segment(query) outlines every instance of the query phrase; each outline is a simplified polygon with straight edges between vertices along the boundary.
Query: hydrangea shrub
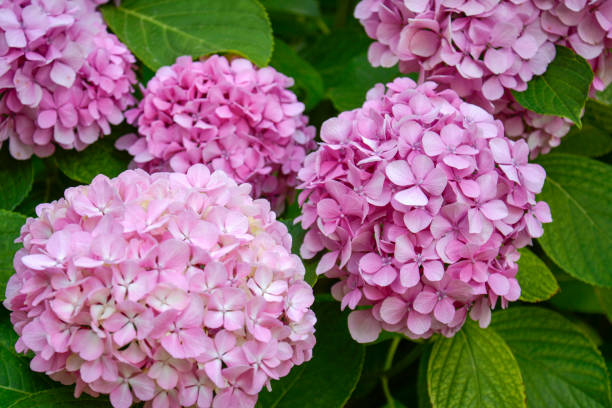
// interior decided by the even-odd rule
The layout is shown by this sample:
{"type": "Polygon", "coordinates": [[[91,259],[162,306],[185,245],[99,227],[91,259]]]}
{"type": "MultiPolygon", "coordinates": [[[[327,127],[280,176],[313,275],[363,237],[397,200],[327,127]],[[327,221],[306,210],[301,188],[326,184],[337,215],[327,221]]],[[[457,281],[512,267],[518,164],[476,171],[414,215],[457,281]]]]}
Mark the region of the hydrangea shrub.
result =
{"type": "Polygon", "coordinates": [[[370,37],[377,40],[369,46],[368,57],[374,66],[391,66],[397,64],[403,73],[425,71],[427,78],[436,80],[457,91],[459,95],[493,113],[505,123],[508,137],[526,139],[535,155],[559,145],[560,138],[569,132],[570,123],[560,118],[545,117],[528,111],[517,104],[509,90],[524,91],[533,76],[543,74],[555,57],[555,45],[567,46],[588,61],[596,75],[592,85],[593,91],[602,91],[612,80],[610,66],[612,61],[608,50],[612,44],[612,6],[609,1],[539,1],[535,0],[487,1],[439,1],[363,0],[356,7],[355,14],[370,37]]]}
{"type": "Polygon", "coordinates": [[[186,174],[162,172],[150,175],[141,170],[128,170],[114,179],[98,175],[89,186],[70,187],[61,200],[37,206],[38,218],[30,218],[21,231],[19,240],[24,246],[15,257],[16,274],[8,281],[5,307],[12,311],[11,319],[20,337],[15,347],[20,352],[34,351],[31,368],[65,384],[76,384],[76,393],[109,394],[113,408],[128,408],[136,401],[147,401],[147,407],[187,406],[211,407],[254,406],[260,390],[271,380],[286,376],[292,367],[310,360],[315,342],[312,288],[304,280],[304,268],[298,256],[290,253],[291,238],[283,224],[277,221],[266,200],[252,200],[248,183],[239,185],[221,170],[212,173],[200,163],[189,168],[186,174]]]}
{"type": "Polygon", "coordinates": [[[0,143],[7,141],[11,155],[18,159],[27,159],[34,155],[44,157],[51,155],[57,146],[67,149],[81,150],[110,132],[111,126],[122,122],[125,109],[136,102],[132,94],[136,78],[134,71],[135,59],[126,46],[119,42],[114,35],[108,32],[100,14],[94,10],[95,4],[89,0],[65,0],[57,1],[29,0],[11,1],[0,3],[0,34],[2,39],[0,67],[0,88],[2,92],[0,99],[0,143]]]}
{"type": "Polygon", "coordinates": [[[3,295],[0,321],[0,406],[50,408],[70,406],[128,408],[352,408],[429,406],[435,408],[612,407],[612,387],[606,361],[612,361],[611,313],[612,215],[612,94],[610,70],[612,0],[120,0],[0,0],[0,288],[3,295]]]}
{"type": "Polygon", "coordinates": [[[529,148],[524,140],[513,141],[505,138],[502,124],[481,108],[464,102],[451,90],[437,92],[435,83],[428,82],[418,85],[410,79],[404,78],[369,90],[364,106],[324,122],[321,129],[322,142],[318,150],[307,157],[299,176],[301,180],[302,228],[308,229],[300,254],[308,259],[324,248],[328,251],[318,264],[317,273],[341,279],[332,289],[333,296],[342,302],[342,307],[373,306],[352,312],[349,318],[349,328],[356,341],[368,342],[376,339],[381,329],[400,332],[412,338],[428,337],[435,333],[451,336],[461,328],[468,313],[484,327],[490,323],[491,311],[498,302],[503,307],[520,297],[520,287],[516,279],[518,250],[543,234],[542,223],[552,221],[548,205],[535,199],[544,184],[545,172],[541,166],[528,163],[529,148]]]}
{"type": "Polygon", "coordinates": [[[170,170],[184,172],[194,163],[205,163],[215,169],[224,170],[238,181],[252,183],[254,196],[268,198],[276,209],[282,210],[287,195],[296,184],[296,175],[305,156],[314,146],[315,128],[308,125],[308,119],[303,114],[304,106],[288,88],[294,81],[270,67],[258,69],[246,59],[229,60],[224,57],[213,56],[202,62],[194,62],[188,57],[179,58],[173,66],[161,68],[148,84],[139,106],[127,112],[128,121],[138,127],[138,134],[129,134],[117,141],[117,147],[128,151],[134,158],[132,165],[150,171],[170,170]]]}

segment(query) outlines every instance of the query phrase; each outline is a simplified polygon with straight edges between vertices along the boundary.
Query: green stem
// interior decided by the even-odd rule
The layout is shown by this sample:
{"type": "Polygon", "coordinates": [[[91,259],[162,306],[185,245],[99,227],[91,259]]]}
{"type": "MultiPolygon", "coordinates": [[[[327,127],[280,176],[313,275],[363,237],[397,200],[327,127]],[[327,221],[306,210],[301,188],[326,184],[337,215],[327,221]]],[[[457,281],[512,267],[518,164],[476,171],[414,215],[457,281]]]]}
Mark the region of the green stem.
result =
{"type": "Polygon", "coordinates": [[[316,19],[316,23],[321,32],[326,35],[330,34],[330,30],[329,28],[323,19],[319,17],[319,18],[316,19]]]}
{"type": "Polygon", "coordinates": [[[385,397],[386,397],[389,408],[395,408],[395,403],[393,398],[390,392],[387,372],[391,369],[393,363],[393,359],[396,351],[401,340],[401,337],[397,336],[399,337],[394,337],[389,348],[383,369],[384,371],[381,377],[381,383],[385,397]]]}

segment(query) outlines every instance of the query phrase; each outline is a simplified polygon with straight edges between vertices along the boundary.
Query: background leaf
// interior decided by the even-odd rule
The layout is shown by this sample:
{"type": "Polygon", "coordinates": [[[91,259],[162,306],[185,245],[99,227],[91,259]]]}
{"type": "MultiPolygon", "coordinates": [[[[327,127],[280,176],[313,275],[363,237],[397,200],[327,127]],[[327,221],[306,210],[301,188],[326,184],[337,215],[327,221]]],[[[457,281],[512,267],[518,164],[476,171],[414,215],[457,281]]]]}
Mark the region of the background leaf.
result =
{"type": "Polygon", "coordinates": [[[523,247],[520,251],[521,256],[518,263],[518,272],[516,277],[521,287],[521,295],[520,300],[527,302],[538,302],[546,300],[552,297],[559,290],[559,286],[554,276],[546,264],[530,250],[523,247]]]}
{"type": "Polygon", "coordinates": [[[559,292],[550,299],[550,303],[560,310],[564,310],[583,313],[602,313],[603,311],[596,295],[594,287],[588,284],[578,280],[564,273],[555,273],[560,288],[559,292]]]}
{"type": "Polygon", "coordinates": [[[507,310],[494,313],[491,326],[506,342],[512,351],[520,367],[525,383],[528,407],[611,407],[609,379],[604,360],[595,346],[583,333],[557,313],[541,308],[514,307],[507,310]]]}
{"type": "Polygon", "coordinates": [[[432,406],[430,400],[428,391],[427,378],[427,372],[428,364],[432,348],[431,346],[428,346],[420,359],[418,369],[417,387],[418,393],[418,408],[431,408],[432,406]]]}
{"type": "Polygon", "coordinates": [[[21,245],[14,243],[14,240],[19,237],[21,226],[26,222],[26,217],[22,215],[4,210],[0,210],[0,299],[4,299],[6,284],[10,276],[14,274],[13,263],[13,258],[15,253],[21,245]]]}
{"type": "Polygon", "coordinates": [[[375,84],[380,83],[386,84],[399,76],[398,68],[375,68],[370,65],[365,52],[354,57],[344,65],[347,66],[340,75],[340,80],[329,89],[328,94],[334,105],[339,111],[344,111],[354,109],[361,106],[364,103],[367,91],[371,89],[375,84]]]}
{"type": "Polygon", "coordinates": [[[340,29],[334,31],[328,35],[320,36],[316,41],[305,48],[302,54],[319,72],[327,89],[343,80],[343,74],[347,67],[347,62],[359,55],[367,52],[371,40],[365,34],[363,30],[360,26],[353,26],[340,29]]]}
{"type": "Polygon", "coordinates": [[[275,44],[274,53],[270,62],[271,66],[286,75],[292,77],[295,81],[294,91],[297,91],[298,99],[306,105],[306,110],[310,109],[316,105],[324,96],[324,88],[322,79],[320,75],[307,61],[302,58],[289,46],[281,40],[276,39],[275,44]]]}
{"type": "Polygon", "coordinates": [[[583,124],[582,129],[576,127],[572,127],[569,133],[561,139],[561,144],[557,147],[553,149],[551,153],[567,153],[592,157],[600,157],[612,151],[612,123],[609,119],[612,115],[612,107],[603,103],[590,99],[586,103],[585,113],[582,119],[583,124]]]}
{"type": "Polygon", "coordinates": [[[342,408],[350,396],[360,377],[364,358],[364,346],[355,342],[350,336],[347,325],[347,313],[339,313],[339,306],[337,302],[323,301],[318,300],[313,307],[317,317],[316,332],[317,343],[313,351],[313,356],[312,360],[300,366],[294,367],[288,375],[279,381],[272,381],[272,392],[262,391],[259,395],[259,405],[264,408],[293,408],[305,406],[333,408],[342,408]]]}
{"type": "Polygon", "coordinates": [[[107,398],[103,397],[95,398],[85,394],[81,395],[77,400],[74,396],[74,391],[68,387],[57,388],[49,389],[30,394],[3,407],[6,408],[73,408],[80,408],[84,407],[91,408],[110,408],[111,406],[107,398]]]}
{"type": "Polygon", "coordinates": [[[472,320],[467,319],[462,329],[452,338],[440,337],[433,346],[428,366],[428,388],[433,408],[460,407],[464,408],[475,407],[508,408],[525,407],[525,388],[517,362],[502,338],[492,330],[481,329],[472,320]]]}
{"type": "Polygon", "coordinates": [[[32,165],[34,172],[34,181],[31,191],[21,203],[15,208],[15,212],[28,216],[36,216],[35,209],[40,203],[48,203],[62,197],[65,189],[75,184],[75,181],[70,179],[61,172],[57,167],[53,157],[44,159],[32,157],[32,165]]]}
{"type": "Polygon", "coordinates": [[[0,342],[0,406],[7,407],[19,400],[26,398],[32,394],[48,388],[53,388],[61,385],[53,381],[47,376],[43,374],[32,372],[29,367],[29,358],[16,352],[14,347],[18,337],[11,324],[8,311],[3,308],[0,311],[0,342]]]}
{"type": "Polygon", "coordinates": [[[273,51],[273,40],[269,21],[263,6],[255,0],[122,0],[119,8],[109,4],[101,8],[102,14],[112,30],[119,38],[135,55],[151,69],[156,70],[162,66],[173,64],[178,56],[190,55],[196,58],[213,53],[230,53],[244,56],[260,66],[266,66],[273,51]]]}
{"type": "Polygon", "coordinates": [[[127,152],[115,149],[114,144],[118,137],[128,133],[132,130],[129,126],[120,126],[113,130],[113,134],[107,136],[80,152],[69,150],[58,151],[54,156],[55,161],[58,167],[65,175],[74,180],[88,185],[96,175],[103,174],[111,178],[116,176],[128,168],[131,157],[127,152]]]}
{"type": "Polygon", "coordinates": [[[11,157],[8,148],[0,149],[0,209],[13,210],[17,205],[21,203],[31,190],[33,182],[32,160],[17,160],[11,157]]]}
{"type": "MultiPolygon", "coordinates": [[[[293,224],[293,220],[285,219],[279,221],[284,223],[288,229],[292,237],[292,253],[299,256],[300,252],[300,248],[304,239],[306,232],[302,229],[301,224],[293,224]]],[[[304,280],[312,286],[316,284],[318,277],[316,273],[316,267],[321,256],[320,254],[311,259],[301,259],[306,269],[304,280]]]]}
{"type": "Polygon", "coordinates": [[[319,6],[317,0],[262,0],[261,2],[268,11],[275,12],[280,12],[296,14],[311,17],[319,17],[320,15],[319,6]]]}
{"type": "Polygon", "coordinates": [[[588,92],[593,78],[593,73],[591,67],[584,59],[565,47],[557,46],[555,59],[551,62],[543,75],[534,77],[528,84],[527,90],[523,92],[512,92],[517,101],[524,107],[537,113],[549,115],[565,116],[581,127],[580,115],[588,96],[588,92]]]}
{"type": "Polygon", "coordinates": [[[602,310],[605,314],[610,322],[612,322],[612,289],[606,288],[600,288],[596,287],[594,290],[602,310]]]}
{"type": "Polygon", "coordinates": [[[612,182],[612,167],[587,158],[563,154],[541,156],[537,161],[546,168],[547,176],[543,191],[538,198],[550,204],[553,222],[544,226],[545,233],[538,241],[548,256],[565,271],[576,278],[592,284],[608,287],[612,287],[612,275],[609,270],[612,263],[612,182]]]}

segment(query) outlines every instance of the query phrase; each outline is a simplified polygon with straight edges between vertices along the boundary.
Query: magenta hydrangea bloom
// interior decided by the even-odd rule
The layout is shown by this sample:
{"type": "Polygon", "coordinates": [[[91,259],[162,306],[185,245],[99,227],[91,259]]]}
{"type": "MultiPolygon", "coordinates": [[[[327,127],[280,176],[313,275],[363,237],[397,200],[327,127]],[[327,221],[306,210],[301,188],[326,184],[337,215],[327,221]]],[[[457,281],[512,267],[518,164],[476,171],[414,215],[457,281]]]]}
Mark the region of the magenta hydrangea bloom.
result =
{"type": "MultiPolygon", "coordinates": [[[[555,44],[569,47],[589,61],[595,73],[593,90],[602,90],[612,80],[611,55],[607,50],[612,46],[612,0],[513,0],[509,1],[489,0],[430,0],[414,1],[392,0],[361,0],[354,13],[361,22],[369,36],[377,41],[369,48],[369,60],[375,66],[392,66],[399,62],[401,72],[421,72],[427,79],[436,81],[454,89],[466,101],[479,105],[503,120],[515,119],[515,124],[508,129],[518,130],[517,118],[528,115],[520,126],[525,130],[519,135],[528,140],[533,155],[550,150],[569,129],[569,123],[562,119],[533,114],[525,115],[526,109],[513,107],[516,103],[509,90],[523,91],[533,76],[542,74],[555,56],[555,44]]],[[[517,134],[507,133],[513,137],[517,134]]]]}
{"type": "Polygon", "coordinates": [[[222,171],[211,172],[200,163],[189,168],[185,174],[161,172],[151,175],[140,169],[125,171],[113,180],[100,174],[89,185],[67,189],[63,199],[36,207],[38,218],[28,218],[17,241],[24,244],[13,259],[16,272],[8,282],[4,306],[11,310],[11,320],[20,337],[16,345],[17,352],[34,352],[31,368],[65,384],[76,384],[75,393],[108,394],[114,408],[127,408],[136,401],[147,401],[144,407],[254,407],[260,390],[313,356],[315,314],[309,309],[314,300],[312,289],[304,280],[304,267],[297,255],[290,254],[291,238],[285,225],[277,221],[266,199],[252,200],[248,183],[239,185],[222,171]]]}
{"type": "Polygon", "coordinates": [[[135,102],[132,92],[136,79],[134,69],[135,58],[129,51],[114,35],[107,32],[101,16],[94,8],[95,4],[90,0],[19,0],[3,2],[0,6],[0,102],[0,148],[3,141],[8,141],[11,155],[18,159],[28,159],[32,154],[42,157],[51,155],[57,145],[63,148],[82,150],[102,136],[110,133],[110,126],[122,122],[124,110],[135,102]]]}
{"type": "Polygon", "coordinates": [[[134,156],[133,166],[141,167],[150,172],[162,170],[185,172],[192,164],[201,163],[223,170],[240,182],[252,183],[254,197],[264,197],[270,200],[274,209],[282,209],[286,195],[296,183],[296,175],[307,153],[314,148],[315,128],[307,125],[308,119],[303,114],[304,106],[288,88],[294,81],[270,67],[258,69],[246,59],[235,59],[230,62],[225,57],[214,55],[201,62],[192,62],[191,57],[180,57],[174,65],[161,68],[143,91],[143,99],[137,108],[127,112],[128,121],[138,127],[138,135],[127,135],[117,141],[117,148],[126,150],[134,156]]]}
{"type": "Polygon", "coordinates": [[[552,221],[548,205],[535,199],[544,184],[545,172],[541,166],[528,163],[528,146],[524,140],[513,141],[506,138],[502,124],[480,107],[463,102],[453,90],[436,91],[436,83],[428,82],[418,85],[409,78],[400,78],[384,87],[381,83],[368,92],[367,100],[361,108],[343,113],[323,123],[320,148],[308,156],[298,176],[303,182],[299,201],[303,208],[301,224],[307,231],[301,250],[303,258],[311,258],[320,251],[326,250],[317,267],[317,273],[340,279],[331,290],[343,308],[357,309],[349,315],[349,328],[356,341],[368,342],[376,339],[381,329],[403,333],[411,338],[428,337],[435,333],[451,336],[462,326],[468,313],[484,327],[488,325],[492,308],[499,304],[503,307],[520,297],[520,288],[516,279],[518,250],[543,234],[542,223],[552,221]]]}

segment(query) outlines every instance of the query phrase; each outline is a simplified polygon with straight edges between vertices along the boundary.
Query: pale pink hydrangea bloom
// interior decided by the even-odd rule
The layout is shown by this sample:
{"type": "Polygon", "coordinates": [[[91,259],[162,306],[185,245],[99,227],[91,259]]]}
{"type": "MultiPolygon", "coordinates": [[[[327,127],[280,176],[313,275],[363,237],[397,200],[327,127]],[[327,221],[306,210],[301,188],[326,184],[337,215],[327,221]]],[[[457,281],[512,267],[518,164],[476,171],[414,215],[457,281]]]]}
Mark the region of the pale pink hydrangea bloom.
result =
{"type": "Polygon", "coordinates": [[[399,78],[385,87],[380,83],[369,92],[362,108],[342,113],[322,124],[320,148],[308,156],[298,176],[303,182],[299,201],[304,211],[300,219],[303,228],[308,230],[300,251],[304,258],[310,258],[320,251],[325,250],[316,272],[340,280],[332,288],[332,295],[341,302],[341,308],[357,309],[349,315],[349,327],[354,338],[361,342],[375,341],[381,329],[403,333],[412,338],[428,337],[435,333],[451,336],[462,326],[468,313],[484,327],[488,326],[492,308],[499,304],[503,307],[520,297],[520,288],[516,279],[518,250],[543,234],[542,223],[552,221],[547,203],[536,201],[535,196],[542,188],[546,173],[541,166],[528,163],[529,148],[524,140],[512,141],[505,137],[502,123],[477,106],[463,102],[453,90],[436,91],[436,83],[428,82],[419,85],[407,78],[399,78]]]}
{"type": "Polygon", "coordinates": [[[112,34],[108,33],[100,14],[94,10],[94,4],[89,0],[18,0],[3,2],[0,6],[0,99],[0,148],[3,141],[8,141],[11,155],[18,159],[28,159],[32,154],[42,157],[52,155],[56,145],[66,149],[82,150],[102,136],[110,133],[110,126],[122,122],[124,109],[136,102],[131,92],[136,81],[134,70],[135,59],[128,49],[112,34]]]}
{"type": "Polygon", "coordinates": [[[252,183],[254,196],[270,199],[275,210],[282,210],[286,196],[296,184],[296,175],[307,153],[314,148],[315,128],[307,125],[308,119],[303,114],[304,106],[288,88],[293,85],[293,80],[269,67],[259,69],[246,59],[228,61],[225,57],[214,55],[201,62],[193,62],[191,57],[180,57],[174,65],[161,68],[143,91],[143,98],[138,107],[125,113],[129,122],[137,126],[139,134],[126,135],[117,141],[117,148],[126,150],[135,157],[131,167],[140,167],[150,172],[170,170],[184,173],[193,163],[204,163],[214,169],[224,170],[239,182],[252,183]]]}
{"type": "Polygon", "coordinates": [[[31,368],[65,384],[76,384],[75,393],[108,394],[114,408],[128,408],[133,402],[146,401],[145,407],[254,407],[260,390],[313,356],[315,314],[309,309],[314,299],[311,287],[304,280],[304,268],[298,256],[290,253],[291,239],[286,227],[276,220],[267,200],[250,198],[250,184],[238,184],[222,171],[211,172],[200,163],[189,168],[185,174],[161,172],[151,175],[140,169],[126,171],[114,179],[99,175],[89,185],[67,189],[63,199],[36,207],[38,218],[28,218],[17,241],[24,244],[13,259],[16,272],[8,282],[4,306],[11,310],[11,320],[20,337],[16,345],[17,352],[34,352],[31,368]]]}
{"type": "Polygon", "coordinates": [[[533,76],[542,74],[555,56],[555,45],[567,46],[589,61],[595,73],[593,90],[602,90],[612,80],[611,55],[607,50],[612,46],[612,0],[606,0],[472,0],[430,0],[414,1],[392,0],[361,0],[354,13],[361,22],[369,36],[376,40],[369,48],[369,60],[375,66],[392,66],[398,63],[401,72],[421,72],[427,79],[436,81],[454,89],[466,101],[477,104],[505,122],[511,122],[507,129],[522,130],[520,134],[507,132],[507,136],[527,138],[533,157],[541,152],[545,153],[560,143],[560,138],[569,131],[570,122],[560,118],[542,116],[534,113],[527,114],[525,109],[517,105],[509,90],[523,91],[533,76]],[[522,116],[522,124],[517,123],[522,116]]]}

